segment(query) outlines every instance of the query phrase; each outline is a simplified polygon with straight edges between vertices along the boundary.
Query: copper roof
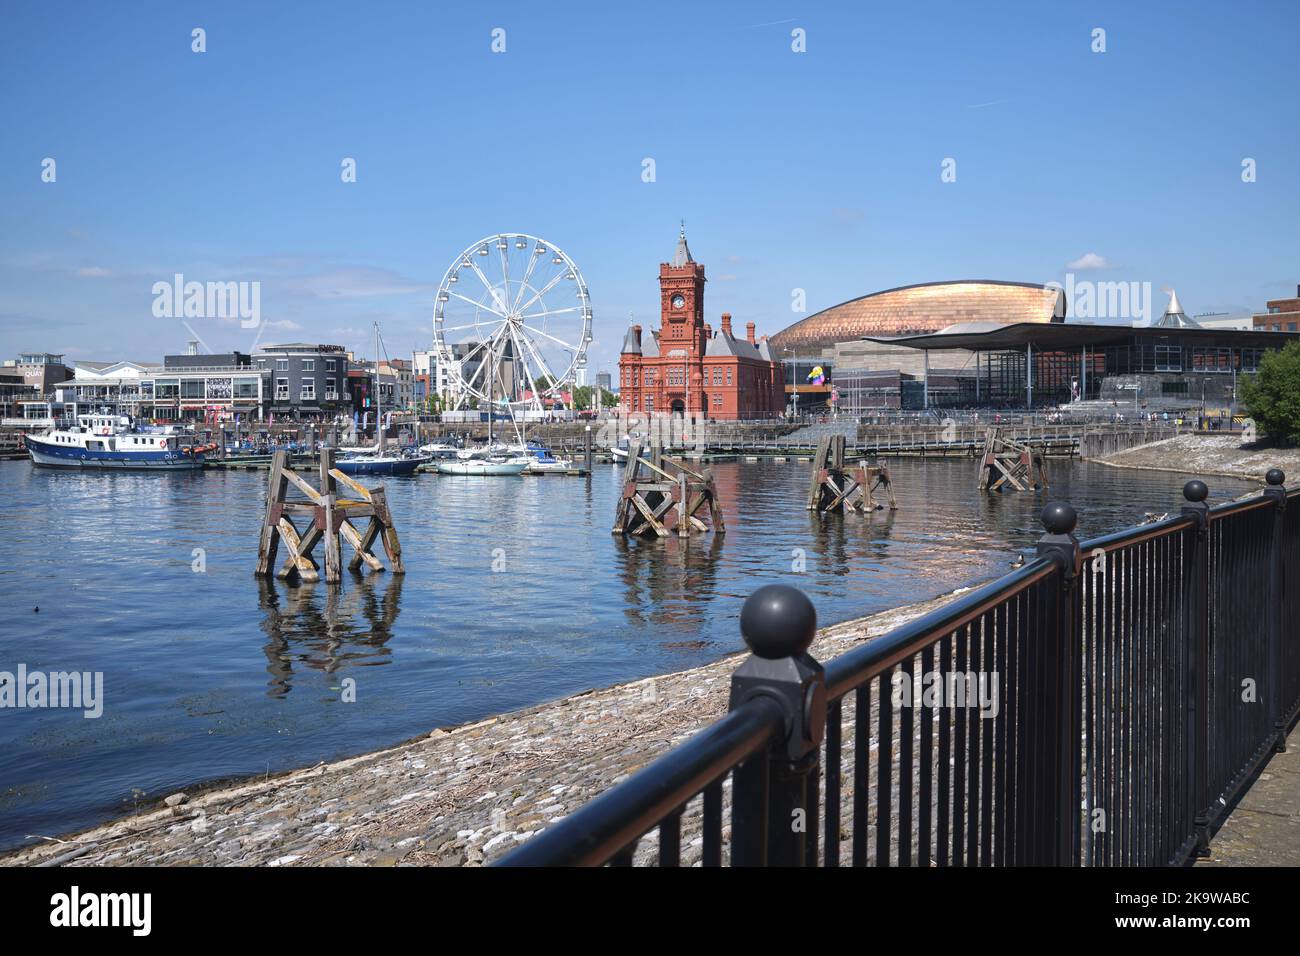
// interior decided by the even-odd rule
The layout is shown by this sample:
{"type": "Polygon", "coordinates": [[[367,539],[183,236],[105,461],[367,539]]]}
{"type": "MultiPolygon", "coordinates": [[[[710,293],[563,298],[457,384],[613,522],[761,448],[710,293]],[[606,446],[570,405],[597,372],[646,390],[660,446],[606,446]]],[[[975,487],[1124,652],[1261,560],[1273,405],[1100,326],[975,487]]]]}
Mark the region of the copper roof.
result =
{"type": "Polygon", "coordinates": [[[1064,317],[1064,295],[1059,289],[1038,284],[985,280],[964,280],[913,285],[877,292],[844,302],[803,319],[773,336],[771,342],[775,355],[785,348],[801,356],[818,356],[823,349],[837,342],[872,336],[901,336],[936,332],[958,323],[983,322],[1008,323],[1061,321],[1064,317]],[[1056,317],[1059,302],[1062,315],[1056,317]]]}

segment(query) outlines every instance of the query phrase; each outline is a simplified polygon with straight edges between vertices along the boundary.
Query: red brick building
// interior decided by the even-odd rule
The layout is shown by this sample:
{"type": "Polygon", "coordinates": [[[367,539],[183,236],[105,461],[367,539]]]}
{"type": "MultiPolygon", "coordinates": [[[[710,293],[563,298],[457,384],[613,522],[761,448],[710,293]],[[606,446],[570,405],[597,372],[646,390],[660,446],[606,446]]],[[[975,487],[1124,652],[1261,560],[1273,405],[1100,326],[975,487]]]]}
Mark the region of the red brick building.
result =
{"type": "Polygon", "coordinates": [[[716,332],[704,320],[705,268],[692,257],[682,228],[673,262],[660,264],[661,328],[644,335],[640,325],[630,326],[620,356],[620,402],[623,412],[678,412],[728,420],[778,417],[784,410],[784,386],[781,365],[773,359],[766,335],[756,341],[754,323],[748,323],[746,337],[738,338],[733,334],[730,313],[722,313],[720,330],[716,332]]]}

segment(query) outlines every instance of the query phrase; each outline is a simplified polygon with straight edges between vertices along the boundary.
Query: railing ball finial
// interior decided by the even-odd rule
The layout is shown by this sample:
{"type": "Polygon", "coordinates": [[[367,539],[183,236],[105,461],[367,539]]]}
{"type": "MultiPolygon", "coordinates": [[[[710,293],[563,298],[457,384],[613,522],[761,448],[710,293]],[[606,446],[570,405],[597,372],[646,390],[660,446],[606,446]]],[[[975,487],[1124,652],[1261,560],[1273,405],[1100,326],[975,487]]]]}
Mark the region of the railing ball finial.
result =
{"type": "Polygon", "coordinates": [[[1268,470],[1265,477],[1267,485],[1276,486],[1282,486],[1285,481],[1285,475],[1282,469],[1277,468],[1273,468],[1268,470]]]}
{"type": "Polygon", "coordinates": [[[1044,527],[1049,533],[1059,535],[1067,535],[1073,532],[1077,524],[1078,519],[1076,510],[1069,503],[1061,501],[1054,501],[1047,504],[1041,512],[1040,519],[1044,527]]]}
{"type": "Polygon", "coordinates": [[[774,584],[760,587],[745,600],[740,617],[741,634],[747,646],[758,657],[773,660],[800,655],[812,644],[816,631],[816,611],[810,599],[800,590],[789,585],[774,584]]]}
{"type": "Polygon", "coordinates": [[[1184,497],[1187,501],[1194,502],[1203,502],[1208,498],[1209,490],[1207,484],[1203,481],[1199,479],[1193,479],[1185,484],[1183,490],[1184,497]]]}

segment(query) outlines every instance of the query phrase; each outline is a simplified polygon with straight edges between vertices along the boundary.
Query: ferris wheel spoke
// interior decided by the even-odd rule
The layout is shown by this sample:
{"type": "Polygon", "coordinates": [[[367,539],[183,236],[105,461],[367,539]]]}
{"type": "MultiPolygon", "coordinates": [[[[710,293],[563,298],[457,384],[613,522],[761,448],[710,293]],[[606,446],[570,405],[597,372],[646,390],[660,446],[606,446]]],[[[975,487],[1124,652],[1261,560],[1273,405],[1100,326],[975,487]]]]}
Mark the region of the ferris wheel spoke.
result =
{"type": "Polygon", "coordinates": [[[498,238],[498,250],[502,268],[502,289],[503,293],[502,298],[497,301],[502,308],[509,309],[510,296],[509,285],[509,264],[508,260],[509,250],[509,243],[505,242],[505,248],[501,248],[501,243],[505,241],[503,236],[498,238]]]}
{"type": "MultiPolygon", "coordinates": [[[[524,377],[533,397],[532,402],[537,405],[540,405],[540,390],[538,387],[529,362],[525,358],[521,363],[524,373],[524,377]]],[[[522,355],[524,350],[520,341],[521,337],[512,328],[510,332],[512,342],[514,343],[517,351],[522,355]]]]}
{"type": "Polygon", "coordinates": [[[526,302],[517,308],[517,312],[521,313],[544,296],[548,292],[565,276],[566,271],[562,270],[553,277],[526,302]]]}
{"type": "Polygon", "coordinates": [[[545,337],[563,348],[570,351],[576,352],[578,347],[570,344],[542,330],[526,324],[522,322],[522,327],[538,335],[545,337]]]}
{"type": "Polygon", "coordinates": [[[469,262],[469,266],[474,272],[489,294],[495,298],[495,294],[498,288],[489,282],[482,269],[478,268],[478,263],[472,259],[469,262]]]}
{"type": "Polygon", "coordinates": [[[521,336],[522,340],[537,362],[546,377],[551,383],[553,388],[561,382],[547,364],[545,359],[529,337],[521,336]]]}
{"type": "Polygon", "coordinates": [[[476,322],[468,324],[448,327],[444,327],[439,330],[443,333],[468,330],[471,329],[478,329],[482,327],[482,323],[476,322]]]}
{"type": "Polygon", "coordinates": [[[518,312],[518,304],[524,293],[529,288],[528,284],[537,263],[543,256],[535,254],[530,256],[529,263],[519,287],[518,292],[512,305],[512,309],[518,312]]]}
{"type": "Polygon", "coordinates": [[[544,318],[555,315],[577,312],[581,311],[581,307],[569,307],[569,308],[550,310],[544,310],[538,313],[533,313],[519,316],[522,319],[529,319],[544,318]]]}
{"type": "Polygon", "coordinates": [[[498,316],[503,319],[507,318],[506,313],[462,295],[454,291],[446,290],[446,294],[453,296],[461,300],[478,309],[484,309],[498,316]]]}
{"type": "MultiPolygon", "coordinates": [[[[472,389],[474,382],[478,379],[480,372],[483,372],[496,364],[496,354],[495,343],[502,330],[507,327],[504,322],[489,338],[479,343],[461,360],[462,366],[472,360],[475,354],[485,347],[488,349],[488,353],[480,362],[468,379],[462,379],[467,387],[472,389]]],[[[485,385],[489,384],[487,376],[483,379],[485,385]]]]}

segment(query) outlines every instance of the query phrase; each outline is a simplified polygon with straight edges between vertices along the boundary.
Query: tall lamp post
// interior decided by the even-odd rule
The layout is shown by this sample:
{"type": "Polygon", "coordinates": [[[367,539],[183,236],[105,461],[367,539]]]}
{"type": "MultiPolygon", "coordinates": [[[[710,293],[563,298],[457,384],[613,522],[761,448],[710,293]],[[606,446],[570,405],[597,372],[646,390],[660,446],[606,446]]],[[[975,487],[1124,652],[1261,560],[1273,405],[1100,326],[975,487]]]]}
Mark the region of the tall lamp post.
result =
{"type": "MultiPolygon", "coordinates": [[[[798,378],[797,367],[791,364],[791,375],[793,403],[792,406],[793,412],[793,416],[796,420],[798,416],[798,378]]],[[[784,347],[783,352],[791,355],[791,362],[794,363],[793,349],[790,347],[784,347]]]]}

